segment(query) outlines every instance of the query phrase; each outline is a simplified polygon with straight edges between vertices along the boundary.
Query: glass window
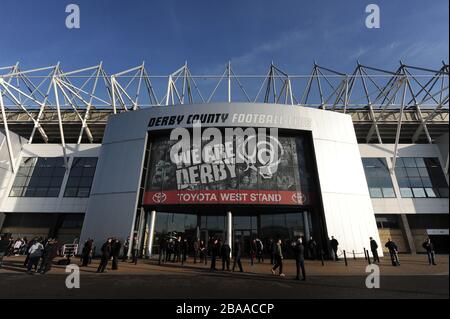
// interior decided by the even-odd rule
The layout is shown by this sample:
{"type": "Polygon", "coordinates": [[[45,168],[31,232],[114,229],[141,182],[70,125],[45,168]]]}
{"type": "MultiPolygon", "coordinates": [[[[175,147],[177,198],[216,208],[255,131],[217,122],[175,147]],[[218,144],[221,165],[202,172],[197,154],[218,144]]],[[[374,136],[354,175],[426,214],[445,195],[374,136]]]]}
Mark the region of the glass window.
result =
{"type": "Polygon", "coordinates": [[[380,198],[387,197],[385,198],[395,197],[395,193],[394,191],[390,174],[387,164],[386,159],[382,158],[364,158],[362,159],[369,190],[370,196],[373,198],[380,198]]]}
{"type": "Polygon", "coordinates": [[[17,173],[9,197],[58,197],[62,183],[63,177],[65,173],[64,160],[62,157],[47,158],[40,157],[42,158],[23,158],[17,173]]]}
{"type": "Polygon", "coordinates": [[[400,188],[401,197],[406,198],[412,198],[413,196],[412,189],[410,188],[400,188]]]}
{"type": "Polygon", "coordinates": [[[377,224],[377,227],[381,229],[382,228],[386,228],[397,229],[401,227],[399,227],[398,216],[396,215],[386,214],[388,215],[377,215],[375,216],[377,224]]]}
{"type": "Polygon", "coordinates": [[[66,186],[64,197],[89,197],[90,192],[97,162],[97,158],[93,157],[77,157],[73,159],[73,160],[66,186]]]}
{"type": "Polygon", "coordinates": [[[397,159],[395,171],[399,186],[401,190],[401,196],[407,198],[423,198],[448,197],[448,185],[445,178],[444,173],[437,158],[402,158],[404,159],[397,159]]]}

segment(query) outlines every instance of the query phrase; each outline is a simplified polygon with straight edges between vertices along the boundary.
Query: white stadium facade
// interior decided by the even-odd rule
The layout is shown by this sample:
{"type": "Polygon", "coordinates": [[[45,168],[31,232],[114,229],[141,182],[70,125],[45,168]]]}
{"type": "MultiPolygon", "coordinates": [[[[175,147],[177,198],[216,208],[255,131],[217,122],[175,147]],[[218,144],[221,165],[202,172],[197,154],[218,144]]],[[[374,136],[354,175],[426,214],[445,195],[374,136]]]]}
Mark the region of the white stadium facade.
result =
{"type": "Polygon", "coordinates": [[[423,253],[422,242],[430,236],[438,252],[448,253],[449,219],[448,180],[449,152],[449,65],[444,63],[435,69],[422,68],[401,63],[394,71],[363,65],[358,62],[353,72],[342,73],[314,64],[310,75],[289,75],[271,63],[265,76],[237,75],[229,62],[220,75],[193,75],[186,64],[168,76],[151,75],[144,64],[116,74],[107,74],[102,64],[73,71],[64,70],[61,64],[24,71],[19,64],[0,68],[0,233],[15,237],[57,237],[60,243],[72,243],[77,237],[81,243],[92,237],[97,247],[108,237],[132,238],[144,258],[158,253],[158,242],[162,237],[175,232],[191,240],[217,237],[229,242],[240,238],[248,249],[251,239],[257,236],[265,242],[278,237],[287,242],[298,236],[313,237],[326,252],[327,240],[333,236],[338,239],[341,249],[361,257],[372,236],[380,244],[380,254],[388,238],[392,238],[403,253],[423,253]]]}

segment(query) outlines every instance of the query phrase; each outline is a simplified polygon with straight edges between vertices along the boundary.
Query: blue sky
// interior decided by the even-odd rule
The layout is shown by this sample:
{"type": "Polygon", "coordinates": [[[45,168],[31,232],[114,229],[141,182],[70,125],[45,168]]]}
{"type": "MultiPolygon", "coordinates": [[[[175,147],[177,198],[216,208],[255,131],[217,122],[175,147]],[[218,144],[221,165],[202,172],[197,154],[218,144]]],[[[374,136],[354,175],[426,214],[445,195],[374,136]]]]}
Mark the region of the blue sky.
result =
{"type": "Polygon", "coordinates": [[[74,0],[68,1],[0,0],[0,66],[11,65],[19,61],[24,69],[54,64],[60,60],[65,70],[94,65],[103,59],[106,70],[111,73],[135,66],[145,60],[152,74],[167,74],[175,70],[187,60],[194,74],[214,74],[221,73],[227,61],[231,60],[237,74],[263,74],[272,60],[281,68],[292,74],[308,74],[315,59],[318,64],[351,73],[358,57],[363,64],[394,69],[401,59],[408,64],[434,68],[440,67],[442,59],[448,63],[449,48],[449,31],[448,0],[420,1],[381,1],[377,0],[361,1],[302,1],[284,0],[272,1],[250,0],[170,0],[160,1],[74,0]],[[81,11],[81,28],[69,30],[65,26],[65,6],[70,3],[79,4],[81,11]],[[364,22],[366,17],[365,6],[371,3],[379,4],[381,11],[381,29],[366,29],[364,22]]]}

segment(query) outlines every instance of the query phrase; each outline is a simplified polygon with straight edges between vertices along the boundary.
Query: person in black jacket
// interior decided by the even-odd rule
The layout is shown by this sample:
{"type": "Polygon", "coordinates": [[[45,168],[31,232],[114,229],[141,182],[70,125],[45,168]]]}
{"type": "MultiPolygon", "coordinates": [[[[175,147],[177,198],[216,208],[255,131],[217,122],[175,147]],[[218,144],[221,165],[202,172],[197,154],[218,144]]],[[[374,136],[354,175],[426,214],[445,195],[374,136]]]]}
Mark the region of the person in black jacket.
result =
{"type": "Polygon", "coordinates": [[[7,255],[10,242],[10,241],[6,236],[2,236],[1,238],[0,236],[0,268],[2,267],[3,259],[5,255],[7,255]]]}
{"type": "Polygon", "coordinates": [[[428,258],[429,265],[437,265],[435,261],[435,257],[434,244],[432,243],[430,238],[428,237],[426,241],[422,244],[422,247],[426,250],[428,258]]]}
{"type": "Polygon", "coordinates": [[[213,271],[217,270],[216,267],[216,261],[217,257],[219,254],[219,243],[217,239],[216,239],[212,242],[211,247],[211,264],[210,269],[213,271]]]}
{"type": "Polygon", "coordinates": [[[111,244],[112,240],[111,238],[107,238],[109,239],[102,245],[101,250],[102,256],[101,254],[101,259],[97,272],[105,272],[108,262],[111,257],[111,244]]]}
{"type": "Polygon", "coordinates": [[[274,265],[275,261],[275,247],[276,245],[272,237],[271,239],[270,237],[268,247],[269,247],[271,262],[272,265],[274,265]]]}
{"type": "Polygon", "coordinates": [[[338,247],[339,243],[338,242],[334,237],[335,236],[331,236],[330,245],[333,252],[335,262],[339,260],[338,253],[338,247]]]}
{"type": "Polygon", "coordinates": [[[44,274],[51,270],[52,266],[53,259],[56,257],[57,253],[58,243],[56,239],[54,239],[50,238],[45,245],[41,264],[38,272],[42,274],[44,274]]]}
{"type": "Polygon", "coordinates": [[[305,266],[304,261],[305,261],[304,257],[304,253],[305,249],[301,237],[298,237],[297,241],[292,244],[294,251],[296,263],[296,280],[300,280],[300,271],[301,269],[302,277],[302,281],[306,281],[305,266]]]}
{"type": "Polygon", "coordinates": [[[194,264],[198,263],[197,262],[197,258],[198,259],[200,255],[199,254],[199,241],[198,239],[193,242],[194,256],[194,264]]]}
{"type": "Polygon", "coordinates": [[[389,238],[385,245],[388,249],[390,254],[391,260],[393,266],[398,266],[400,265],[398,255],[398,249],[396,244],[389,238]]]}
{"type": "Polygon", "coordinates": [[[234,260],[232,270],[234,273],[236,265],[238,265],[240,273],[241,272],[243,272],[243,269],[241,261],[242,249],[242,248],[241,244],[239,240],[236,240],[234,246],[233,252],[234,260]]]}
{"type": "Polygon", "coordinates": [[[125,242],[124,241],[123,249],[122,262],[124,262],[128,259],[129,243],[130,239],[128,236],[125,242]]]}
{"type": "Polygon", "coordinates": [[[181,236],[180,236],[175,240],[174,247],[174,257],[173,262],[177,262],[181,261],[181,236]]]}
{"type": "Polygon", "coordinates": [[[122,244],[117,238],[112,241],[111,246],[112,264],[112,270],[118,270],[118,260],[120,253],[121,248],[122,244]]]}
{"type": "Polygon", "coordinates": [[[85,243],[82,250],[82,267],[88,266],[89,261],[92,250],[93,245],[93,241],[92,239],[88,239],[85,243]]]}
{"type": "Polygon", "coordinates": [[[166,238],[162,235],[159,242],[159,252],[158,265],[162,265],[160,264],[166,262],[167,246],[167,242],[166,238]]]}
{"type": "Polygon", "coordinates": [[[228,243],[226,242],[222,245],[221,249],[222,267],[222,271],[224,271],[226,266],[227,271],[230,271],[230,259],[231,249],[228,243]]]}
{"type": "Polygon", "coordinates": [[[370,238],[370,247],[372,252],[373,258],[373,262],[376,263],[376,262],[380,263],[380,261],[377,250],[378,249],[378,245],[376,241],[371,237],[370,238]]]}
{"type": "Polygon", "coordinates": [[[200,261],[201,263],[203,259],[204,265],[207,265],[207,250],[205,244],[203,240],[200,240],[199,245],[200,261]]]}
{"type": "Polygon", "coordinates": [[[309,242],[308,240],[307,245],[309,254],[309,258],[312,260],[315,260],[317,257],[317,243],[311,235],[309,242]]]}
{"type": "Polygon", "coordinates": [[[181,264],[183,265],[187,260],[188,251],[189,247],[188,242],[186,238],[185,237],[181,243],[181,264]]]}

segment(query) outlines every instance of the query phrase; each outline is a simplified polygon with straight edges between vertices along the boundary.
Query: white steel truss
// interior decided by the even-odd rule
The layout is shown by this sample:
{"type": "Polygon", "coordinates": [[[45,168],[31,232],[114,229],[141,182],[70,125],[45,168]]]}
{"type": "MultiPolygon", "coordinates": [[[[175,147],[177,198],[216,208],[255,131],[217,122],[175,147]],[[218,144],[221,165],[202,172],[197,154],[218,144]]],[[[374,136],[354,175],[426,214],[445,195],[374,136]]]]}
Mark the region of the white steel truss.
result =
{"type": "MultiPolygon", "coordinates": [[[[343,73],[314,63],[310,75],[290,75],[279,68],[272,62],[266,75],[237,75],[229,62],[225,65],[223,73],[216,75],[193,75],[187,63],[168,75],[151,75],[144,64],[110,75],[104,70],[102,62],[97,65],[67,72],[63,71],[60,63],[51,66],[23,71],[19,63],[11,66],[0,67],[0,96],[1,120],[10,149],[10,130],[28,139],[28,143],[39,142],[56,142],[61,144],[64,150],[67,139],[72,143],[92,143],[100,140],[108,114],[132,111],[153,106],[171,106],[185,104],[221,102],[255,102],[306,106],[350,114],[353,118],[359,141],[382,143],[388,142],[398,144],[405,141],[433,143],[443,126],[448,133],[449,93],[449,65],[443,62],[441,66],[435,69],[423,68],[400,63],[397,69],[392,71],[364,65],[358,62],[352,73],[343,73]],[[440,131],[435,133],[434,126],[437,122],[440,126],[440,131]]],[[[10,161],[15,161],[10,150],[10,161]]]]}

